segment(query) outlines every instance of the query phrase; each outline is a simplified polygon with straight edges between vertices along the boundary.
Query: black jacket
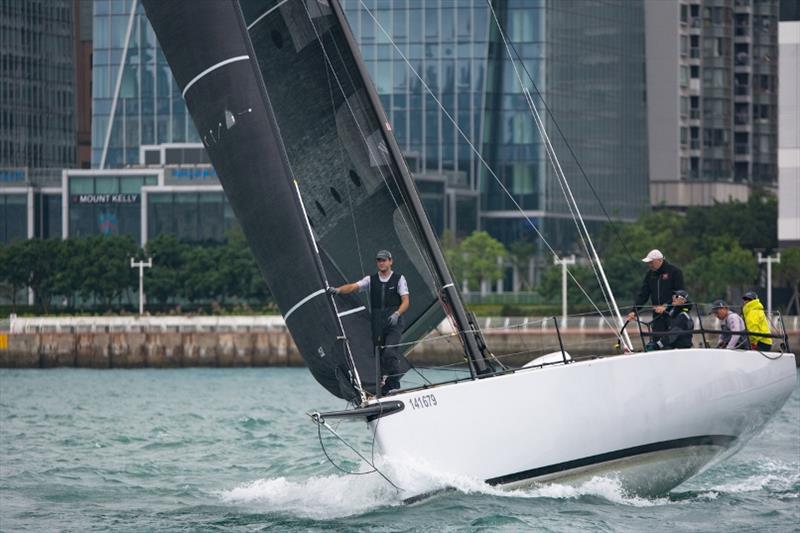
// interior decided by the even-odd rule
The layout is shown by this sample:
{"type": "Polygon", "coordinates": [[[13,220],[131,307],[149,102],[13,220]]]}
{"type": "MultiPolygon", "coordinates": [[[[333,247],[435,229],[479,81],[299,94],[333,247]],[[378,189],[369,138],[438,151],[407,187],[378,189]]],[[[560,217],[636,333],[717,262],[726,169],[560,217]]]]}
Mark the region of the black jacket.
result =
{"type": "Polygon", "coordinates": [[[662,342],[665,348],[690,348],[693,346],[692,339],[692,333],[681,333],[693,330],[693,320],[690,315],[692,304],[688,303],[682,305],[673,307],[670,313],[670,335],[664,337],[662,342]]]}
{"type": "Polygon", "coordinates": [[[671,304],[673,292],[677,290],[685,289],[683,274],[679,268],[669,263],[665,260],[661,266],[657,271],[648,270],[643,281],[640,291],[635,300],[635,306],[643,306],[650,299],[653,305],[666,305],[671,304]]]}

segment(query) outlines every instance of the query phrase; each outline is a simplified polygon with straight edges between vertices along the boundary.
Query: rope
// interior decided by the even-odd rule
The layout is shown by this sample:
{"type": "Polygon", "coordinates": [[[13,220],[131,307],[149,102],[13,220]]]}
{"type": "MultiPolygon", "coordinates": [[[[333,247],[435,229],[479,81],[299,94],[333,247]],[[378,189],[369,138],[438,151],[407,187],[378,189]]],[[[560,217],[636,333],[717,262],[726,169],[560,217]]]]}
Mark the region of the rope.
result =
{"type": "MultiPolygon", "coordinates": [[[[392,162],[379,150],[375,154],[370,148],[367,136],[358,120],[355,112],[352,107],[339,77],[334,69],[333,64],[314,23],[306,5],[303,4],[309,21],[314,29],[315,35],[325,58],[326,64],[330,68],[345,103],[362,140],[367,149],[368,156],[372,156],[377,160],[380,155],[390,168],[392,162]]],[[[419,228],[411,224],[391,188],[389,182],[380,165],[376,165],[376,169],[382,180],[386,185],[387,191],[398,211],[406,228],[411,232],[415,230],[419,233],[419,228]]],[[[417,239],[411,239],[425,263],[430,278],[435,284],[436,280],[435,270],[430,263],[430,259],[421,248],[417,239]]],[[[333,39],[333,46],[342,64],[345,64],[344,57],[336,41],[333,39]]],[[[358,86],[350,75],[350,69],[344,68],[345,74],[352,87],[358,86]]],[[[396,165],[402,164],[398,161],[396,165]]],[[[379,121],[381,117],[376,117],[379,121]]]]}
{"type": "MultiPolygon", "coordinates": [[[[518,211],[552,254],[556,257],[560,257],[544,236],[524,211],[510,192],[483,157],[481,153],[452,116],[443,105],[437,96],[414,67],[377,18],[365,4],[363,0],[358,0],[362,7],[373,20],[376,25],[387,38],[394,49],[406,64],[409,69],[420,82],[423,87],[437,104],[442,112],[453,125],[457,132],[466,142],[481,164],[493,178],[518,211]]],[[[566,270],[572,280],[594,308],[601,316],[603,313],[571,271],[566,270]]],[[[616,328],[609,323],[609,328],[616,333],[616,328]]]]}
{"type": "Polygon", "coordinates": [[[393,482],[374,465],[374,433],[373,436],[373,461],[371,462],[366,458],[335,431],[322,417],[317,411],[309,415],[316,424],[318,431],[318,436],[323,452],[330,463],[339,470],[350,475],[364,475],[377,473],[393,487],[399,491],[403,490],[393,482]],[[321,427],[324,426],[332,434],[353,452],[363,461],[374,469],[367,472],[353,472],[343,468],[336,464],[328,454],[325,448],[321,435],[321,427]]]}
{"type": "MultiPolygon", "coordinates": [[[[543,139],[548,159],[552,166],[572,217],[585,252],[593,271],[610,314],[613,314],[611,303],[608,298],[613,302],[613,295],[607,294],[610,288],[606,287],[601,279],[600,266],[595,264],[595,254],[590,252],[589,247],[594,252],[594,247],[589,234],[567,180],[550,140],[543,122],[534,104],[529,91],[525,86],[516,63],[511,53],[510,47],[504,31],[491,4],[491,0],[487,0],[488,6],[503,42],[518,81],[526,97],[526,101],[533,117],[538,131],[543,139]]],[[[632,348],[624,334],[620,333],[620,342],[632,348]]],[[[616,331],[614,327],[606,320],[610,328],[616,331]]]]}
{"type": "Polygon", "coordinates": [[[571,144],[568,140],[534,80],[513,42],[508,42],[520,64],[528,79],[531,83],[544,108],[568,150],[571,156],[602,210],[614,233],[616,238],[622,245],[630,261],[638,265],[639,263],[632,255],[625,241],[620,235],[604,204],[600,198],[594,186],[589,179],[580,161],[574,151],[571,144]]]}

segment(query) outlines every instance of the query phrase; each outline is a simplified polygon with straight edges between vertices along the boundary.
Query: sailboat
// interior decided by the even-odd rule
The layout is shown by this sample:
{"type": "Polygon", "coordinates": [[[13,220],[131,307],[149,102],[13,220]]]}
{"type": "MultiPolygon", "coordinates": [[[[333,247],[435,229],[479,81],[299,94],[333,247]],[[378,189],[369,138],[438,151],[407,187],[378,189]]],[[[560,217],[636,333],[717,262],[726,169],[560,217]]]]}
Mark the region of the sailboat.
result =
{"type": "Polygon", "coordinates": [[[632,354],[573,361],[563,352],[517,369],[504,368],[489,352],[474,318],[466,310],[347,23],[338,0],[220,0],[209,2],[143,0],[144,7],[231,205],[289,329],[313,377],[332,394],[349,402],[350,409],[314,415],[319,423],[335,418],[365,421],[382,457],[426,464],[440,472],[473,478],[496,486],[521,487],[548,480],[574,480],[612,472],[628,492],[646,495],[665,493],[746,442],[781,408],[795,386],[795,355],[697,348],[636,354],[624,333],[619,337],[632,354]],[[463,379],[406,388],[382,398],[367,304],[356,295],[332,298],[325,289],[359,279],[374,270],[374,252],[389,248],[413,292],[401,344],[411,347],[447,318],[459,340],[470,375],[463,379]]]}

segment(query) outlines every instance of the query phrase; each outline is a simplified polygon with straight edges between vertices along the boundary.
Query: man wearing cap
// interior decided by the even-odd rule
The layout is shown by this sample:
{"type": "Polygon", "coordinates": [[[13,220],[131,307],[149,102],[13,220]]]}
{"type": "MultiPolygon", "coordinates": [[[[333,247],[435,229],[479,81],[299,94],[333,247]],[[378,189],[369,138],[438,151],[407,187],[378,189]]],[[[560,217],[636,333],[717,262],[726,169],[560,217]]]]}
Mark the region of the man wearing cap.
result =
{"type": "MultiPolygon", "coordinates": [[[[649,299],[653,305],[654,316],[651,325],[652,331],[666,331],[670,328],[668,309],[675,291],[685,289],[683,275],[680,269],[666,261],[663,254],[657,249],[652,249],[642,261],[648,264],[649,269],[645,277],[641,288],[634,301],[635,309],[645,304],[649,299]]],[[[632,311],[627,316],[627,320],[635,320],[636,312],[632,311]]]]}
{"type": "Polygon", "coordinates": [[[387,250],[380,250],[376,255],[377,273],[367,276],[356,282],[336,287],[329,287],[327,291],[329,295],[346,294],[357,292],[369,292],[370,297],[373,341],[377,347],[384,347],[381,352],[382,394],[400,388],[400,378],[408,369],[407,363],[402,359],[396,346],[399,342],[403,331],[402,315],[408,310],[410,303],[407,281],[403,275],[392,270],[393,261],[391,253],[387,250]]]}
{"type": "Polygon", "coordinates": [[[739,349],[748,349],[747,336],[741,333],[745,331],[745,325],[741,316],[730,310],[727,304],[722,300],[718,300],[712,303],[712,312],[721,322],[721,329],[725,332],[720,335],[716,348],[739,349]]]}
{"type": "Polygon", "coordinates": [[[671,311],[669,317],[669,334],[655,337],[653,337],[652,345],[652,349],[680,349],[691,348],[693,345],[692,340],[693,320],[689,313],[693,304],[689,303],[689,296],[686,290],[676,290],[672,296],[671,311]]]}
{"type": "Polygon", "coordinates": [[[771,332],[764,308],[757,295],[754,291],[749,291],[742,296],[743,302],[742,312],[746,329],[749,334],[750,347],[755,350],[764,351],[771,351],[772,345],[772,338],[752,334],[755,333],[771,334],[771,332]]]}

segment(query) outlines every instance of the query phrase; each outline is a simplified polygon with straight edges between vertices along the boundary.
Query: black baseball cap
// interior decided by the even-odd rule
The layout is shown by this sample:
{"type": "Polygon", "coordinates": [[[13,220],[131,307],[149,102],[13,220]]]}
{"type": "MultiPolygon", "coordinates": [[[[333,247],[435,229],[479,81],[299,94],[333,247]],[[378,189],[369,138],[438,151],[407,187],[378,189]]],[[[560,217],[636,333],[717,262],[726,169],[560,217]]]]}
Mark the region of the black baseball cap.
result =
{"type": "Polygon", "coordinates": [[[380,259],[384,259],[388,260],[392,259],[392,254],[387,250],[381,250],[377,252],[376,256],[376,260],[380,259]]]}

